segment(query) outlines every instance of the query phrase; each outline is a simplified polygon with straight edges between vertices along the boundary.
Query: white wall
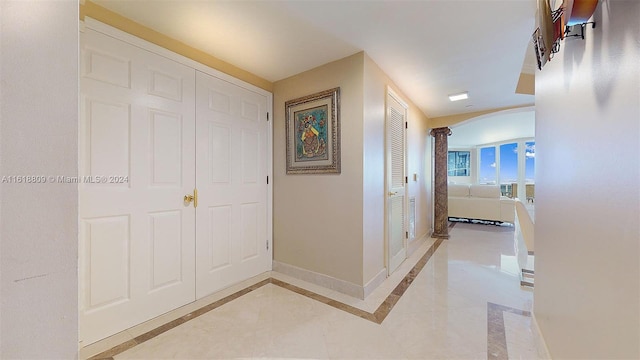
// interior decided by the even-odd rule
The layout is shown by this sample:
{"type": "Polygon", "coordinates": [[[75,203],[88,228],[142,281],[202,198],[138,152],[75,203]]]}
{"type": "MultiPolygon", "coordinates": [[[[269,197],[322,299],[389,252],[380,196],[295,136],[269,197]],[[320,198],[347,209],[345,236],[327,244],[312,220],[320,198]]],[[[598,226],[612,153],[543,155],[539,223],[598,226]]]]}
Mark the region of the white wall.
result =
{"type": "MultiPolygon", "coordinates": [[[[2,1],[0,5],[1,19],[1,67],[0,77],[2,89],[0,100],[1,142],[1,175],[60,175],[75,176],[77,172],[78,66],[78,1],[2,1]]],[[[0,358],[55,358],[72,359],[77,357],[78,326],[77,321],[77,243],[77,186],[57,184],[4,184],[1,189],[0,237],[1,261],[1,319],[0,358]]]]}
{"type": "MultiPolygon", "coordinates": [[[[432,229],[433,205],[431,195],[431,137],[429,134],[428,119],[420,109],[407,98],[409,105],[407,143],[408,152],[407,156],[408,160],[408,167],[407,172],[409,177],[408,188],[409,197],[416,197],[416,236],[415,240],[428,235],[432,229]],[[417,174],[417,178],[415,181],[412,174],[417,174]]],[[[411,252],[417,248],[411,242],[407,250],[411,252]]]]}
{"type": "Polygon", "coordinates": [[[534,294],[534,312],[553,358],[619,358],[640,359],[640,89],[640,1],[605,0],[600,2],[596,14],[597,28],[586,28],[586,41],[571,37],[562,42],[560,51],[536,76],[536,284],[534,294]]]}

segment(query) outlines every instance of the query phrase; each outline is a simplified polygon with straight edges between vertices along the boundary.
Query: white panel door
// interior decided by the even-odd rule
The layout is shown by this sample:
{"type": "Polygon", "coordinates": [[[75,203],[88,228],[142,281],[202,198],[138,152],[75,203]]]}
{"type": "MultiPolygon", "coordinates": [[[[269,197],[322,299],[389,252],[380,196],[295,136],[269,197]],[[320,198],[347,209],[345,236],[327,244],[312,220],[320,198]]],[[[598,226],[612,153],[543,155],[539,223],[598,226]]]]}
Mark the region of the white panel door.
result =
{"type": "Polygon", "coordinates": [[[184,195],[193,192],[195,181],[195,111],[194,107],[195,70],[92,30],[88,29],[81,35],[81,101],[79,163],[79,178],[80,256],[80,323],[81,347],[195,300],[195,209],[183,202],[184,195]]]}
{"type": "Polygon", "coordinates": [[[394,272],[397,268],[406,258],[407,231],[406,200],[406,170],[406,140],[405,133],[407,108],[395,95],[390,92],[387,96],[386,127],[386,176],[387,200],[386,204],[387,222],[387,267],[389,275],[394,272]]]}
{"type": "Polygon", "coordinates": [[[271,266],[271,258],[268,250],[267,203],[267,162],[270,151],[268,146],[267,97],[205,74],[198,72],[196,76],[196,145],[197,183],[199,202],[196,212],[196,298],[200,298],[232,284],[269,270],[271,266]]]}

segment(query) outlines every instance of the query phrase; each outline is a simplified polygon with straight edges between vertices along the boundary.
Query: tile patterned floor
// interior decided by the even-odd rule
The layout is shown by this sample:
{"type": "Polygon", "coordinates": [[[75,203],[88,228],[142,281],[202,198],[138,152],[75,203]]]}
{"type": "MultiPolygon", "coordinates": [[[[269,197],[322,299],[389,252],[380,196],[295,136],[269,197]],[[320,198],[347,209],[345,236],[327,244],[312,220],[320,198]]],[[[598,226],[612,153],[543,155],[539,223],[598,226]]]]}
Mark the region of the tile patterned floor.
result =
{"type": "Polygon", "coordinates": [[[450,229],[451,239],[426,242],[403,266],[406,277],[393,276],[364,301],[337,294],[276,273],[269,278],[154,330],[139,336],[94,358],[137,359],[214,359],[247,358],[364,359],[473,359],[540,358],[544,352],[537,348],[531,325],[532,292],[519,286],[519,270],[515,259],[512,227],[458,223],[450,229]]]}

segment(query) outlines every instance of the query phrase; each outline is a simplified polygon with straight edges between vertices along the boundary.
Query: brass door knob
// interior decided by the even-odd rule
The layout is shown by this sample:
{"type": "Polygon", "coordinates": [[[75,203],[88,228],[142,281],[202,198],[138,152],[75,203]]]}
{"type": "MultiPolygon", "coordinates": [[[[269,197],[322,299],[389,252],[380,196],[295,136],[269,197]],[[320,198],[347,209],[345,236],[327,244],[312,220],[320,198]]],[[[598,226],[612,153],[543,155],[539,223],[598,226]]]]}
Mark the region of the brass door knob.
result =
{"type": "Polygon", "coordinates": [[[388,195],[391,196],[397,195],[397,192],[389,192],[388,195]]]}
{"type": "Polygon", "coordinates": [[[197,189],[194,189],[194,193],[193,195],[189,194],[185,195],[184,198],[184,202],[187,204],[193,202],[195,208],[196,207],[198,206],[198,194],[197,189]]]}

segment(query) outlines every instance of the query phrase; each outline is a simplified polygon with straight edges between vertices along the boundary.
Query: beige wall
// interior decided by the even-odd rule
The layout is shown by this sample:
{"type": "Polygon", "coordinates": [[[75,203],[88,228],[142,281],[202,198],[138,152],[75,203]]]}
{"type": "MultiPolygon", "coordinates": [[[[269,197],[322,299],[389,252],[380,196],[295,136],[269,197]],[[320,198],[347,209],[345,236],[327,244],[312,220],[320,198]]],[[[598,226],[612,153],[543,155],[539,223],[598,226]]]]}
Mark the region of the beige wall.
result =
{"type": "Polygon", "coordinates": [[[388,84],[409,104],[407,143],[408,149],[408,174],[418,174],[418,181],[409,181],[409,196],[416,197],[417,218],[416,225],[416,238],[428,233],[431,224],[429,208],[430,180],[427,120],[423,113],[400,92],[388,77],[364,52],[354,55],[275,83],[274,88],[274,260],[344,280],[360,286],[365,285],[385,268],[385,220],[384,216],[385,188],[385,105],[388,84]],[[337,86],[341,86],[341,125],[342,171],[341,175],[285,175],[285,101],[337,86]],[[307,214],[314,217],[320,225],[312,227],[302,219],[307,214]],[[303,201],[314,204],[308,208],[303,201]]]}
{"type": "Polygon", "coordinates": [[[362,188],[363,178],[363,70],[364,53],[362,52],[277,82],[274,86],[274,260],[323,274],[361,286],[363,275],[362,256],[363,221],[362,217],[363,199],[362,188]],[[341,174],[286,175],[285,101],[290,100],[340,86],[341,174]]]}
{"type": "Polygon", "coordinates": [[[553,358],[640,359],[640,214],[640,40],[640,1],[600,1],[596,14],[597,28],[586,28],[586,40],[567,39],[562,42],[560,51],[536,76],[536,273],[534,297],[534,312],[553,358]]]}
{"type": "Polygon", "coordinates": [[[408,152],[408,167],[407,171],[409,178],[409,197],[416,197],[416,239],[418,239],[432,230],[432,208],[433,208],[431,196],[432,190],[432,180],[431,159],[432,155],[430,129],[427,119],[423,112],[406,97],[401,95],[408,102],[409,106],[407,142],[408,152]],[[417,180],[413,180],[413,174],[417,174],[417,180]]]}
{"type": "Polygon", "coordinates": [[[416,239],[429,232],[431,215],[429,211],[430,177],[427,171],[430,147],[427,147],[427,120],[423,113],[403,94],[371,58],[364,54],[364,169],[363,198],[363,246],[364,284],[366,284],[385,267],[385,200],[386,196],[385,183],[385,106],[388,85],[409,105],[407,140],[407,172],[409,176],[408,193],[410,197],[416,197],[416,239]],[[412,174],[418,174],[418,181],[413,181],[412,174]]]}
{"type": "MultiPolygon", "coordinates": [[[[77,176],[78,102],[78,2],[66,0],[62,1],[0,1],[0,62],[2,66],[0,73],[1,176],[52,175],[77,176]]],[[[78,338],[77,227],[77,184],[13,184],[5,183],[1,185],[0,244],[1,303],[0,308],[0,359],[74,359],[77,355],[78,338]]]]}

